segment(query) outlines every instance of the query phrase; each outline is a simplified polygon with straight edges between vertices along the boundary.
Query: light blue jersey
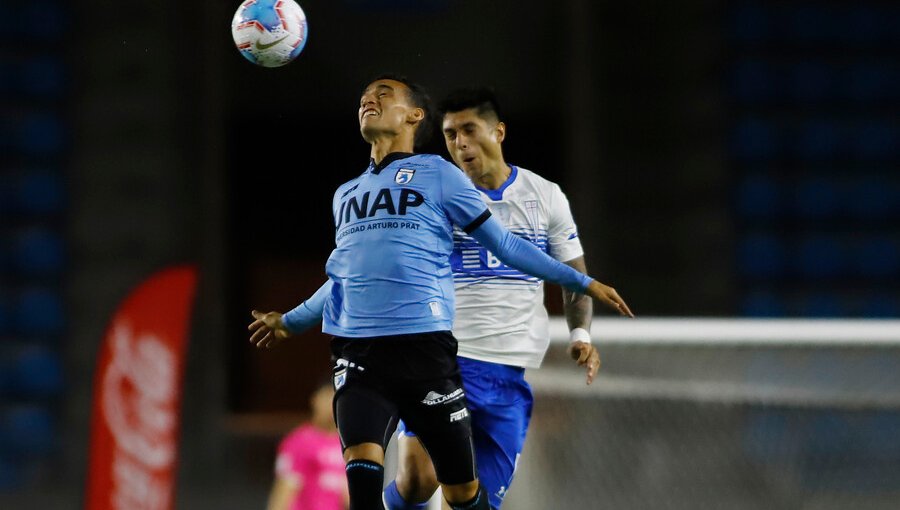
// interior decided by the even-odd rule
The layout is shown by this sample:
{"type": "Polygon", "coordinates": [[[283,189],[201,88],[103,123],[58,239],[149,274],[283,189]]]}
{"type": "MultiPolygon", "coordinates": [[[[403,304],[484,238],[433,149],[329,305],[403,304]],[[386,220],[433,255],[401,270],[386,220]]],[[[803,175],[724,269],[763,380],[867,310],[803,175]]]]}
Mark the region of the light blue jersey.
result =
{"type": "Polygon", "coordinates": [[[336,247],[325,266],[329,280],[314,296],[283,316],[284,327],[296,333],[322,321],[324,333],[342,337],[361,338],[452,330],[455,309],[454,286],[449,256],[453,248],[453,224],[457,225],[509,265],[534,276],[557,283],[577,292],[584,292],[592,279],[549,257],[532,244],[512,234],[494,219],[475,187],[462,171],[439,156],[425,154],[391,153],[378,165],[372,163],[362,175],[339,187],[333,199],[336,247]]]}
{"type": "Polygon", "coordinates": [[[454,290],[449,255],[453,247],[453,223],[467,230],[489,215],[480,194],[461,171],[438,155],[395,154],[388,155],[378,166],[372,163],[362,175],[339,187],[333,198],[336,247],[327,261],[326,272],[334,285],[325,306],[323,332],[334,335],[348,337],[365,337],[451,330],[454,313],[454,290]]]}

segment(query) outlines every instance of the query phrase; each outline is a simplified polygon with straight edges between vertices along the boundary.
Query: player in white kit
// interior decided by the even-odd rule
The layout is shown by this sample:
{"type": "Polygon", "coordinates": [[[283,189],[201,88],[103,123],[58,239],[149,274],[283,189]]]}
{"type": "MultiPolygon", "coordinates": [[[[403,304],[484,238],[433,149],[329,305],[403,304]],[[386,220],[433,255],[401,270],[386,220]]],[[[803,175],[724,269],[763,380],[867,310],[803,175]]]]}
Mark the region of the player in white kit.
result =
{"type": "MultiPolygon", "coordinates": [[[[456,296],[456,314],[453,332],[459,343],[458,360],[471,414],[479,478],[489,494],[491,507],[498,510],[510,485],[524,443],[534,399],[523,374],[526,368],[539,368],[549,344],[549,326],[542,281],[503,264],[467,234],[456,227],[451,258],[456,296]]],[[[501,146],[506,134],[495,96],[487,89],[464,89],[453,93],[441,103],[442,129],[448,151],[457,165],[467,173],[481,193],[492,214],[512,232],[580,272],[586,272],[583,252],[567,199],[558,185],[528,170],[505,163],[501,146]]],[[[415,430],[401,429],[399,445],[400,461],[397,478],[385,489],[384,500],[388,510],[423,509],[438,485],[429,456],[416,437],[415,430]]],[[[570,354],[587,372],[587,384],[592,382],[600,365],[599,354],[590,342],[592,299],[564,290],[564,308],[571,334],[570,354]]]]}

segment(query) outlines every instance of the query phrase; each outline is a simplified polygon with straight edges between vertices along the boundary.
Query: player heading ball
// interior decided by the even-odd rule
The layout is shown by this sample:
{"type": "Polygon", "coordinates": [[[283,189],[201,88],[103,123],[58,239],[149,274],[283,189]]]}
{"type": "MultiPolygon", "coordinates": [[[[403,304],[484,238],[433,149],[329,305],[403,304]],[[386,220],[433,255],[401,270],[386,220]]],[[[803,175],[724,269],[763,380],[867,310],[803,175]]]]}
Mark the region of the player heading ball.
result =
{"type": "Polygon", "coordinates": [[[491,214],[474,185],[462,171],[437,155],[412,153],[414,145],[429,117],[429,102],[422,88],[401,77],[383,76],[367,85],[359,101],[359,123],[362,136],[370,145],[370,163],[363,173],[337,189],[332,204],[336,227],[336,246],[326,264],[327,282],[309,299],[287,314],[253,312],[251,343],[265,347],[322,321],[324,333],[333,335],[336,420],[344,449],[351,503],[353,510],[382,509],[384,449],[400,418],[417,434],[432,458],[439,483],[451,508],[490,509],[487,494],[480,486],[476,475],[470,418],[456,360],[457,342],[450,332],[454,315],[454,287],[450,261],[455,223],[507,265],[597,299],[629,316],[628,307],[613,289],[546,255],[532,244],[508,232],[491,214]],[[354,197],[360,204],[368,192],[371,201],[386,189],[391,196],[403,189],[415,190],[424,200],[401,218],[383,206],[373,216],[341,218],[341,205],[354,197]],[[416,224],[417,228],[357,228],[386,218],[416,224]]]}

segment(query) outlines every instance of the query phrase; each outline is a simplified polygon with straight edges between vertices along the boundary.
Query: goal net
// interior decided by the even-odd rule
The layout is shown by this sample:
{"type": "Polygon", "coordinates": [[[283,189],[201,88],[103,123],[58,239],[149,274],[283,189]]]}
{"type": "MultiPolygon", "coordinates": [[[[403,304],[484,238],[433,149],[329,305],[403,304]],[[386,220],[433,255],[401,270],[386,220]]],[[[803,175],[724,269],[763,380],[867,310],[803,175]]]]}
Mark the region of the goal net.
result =
{"type": "Polygon", "coordinates": [[[537,398],[529,437],[504,507],[515,510],[581,509],[731,509],[900,509],[900,321],[651,319],[628,320],[599,319],[592,328],[603,362],[599,378],[586,387],[583,373],[566,356],[567,329],[562,319],[554,319],[552,330],[554,342],[542,369],[527,372],[537,398]]]}

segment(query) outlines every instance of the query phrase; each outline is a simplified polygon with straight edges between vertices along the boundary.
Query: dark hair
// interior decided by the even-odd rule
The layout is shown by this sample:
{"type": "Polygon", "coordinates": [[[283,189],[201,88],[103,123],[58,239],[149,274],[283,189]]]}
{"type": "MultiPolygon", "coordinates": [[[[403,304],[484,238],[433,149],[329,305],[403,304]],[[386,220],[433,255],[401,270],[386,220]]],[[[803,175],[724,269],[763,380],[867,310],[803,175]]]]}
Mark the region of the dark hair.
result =
{"type": "Polygon", "coordinates": [[[410,80],[404,76],[387,73],[378,76],[369,82],[370,83],[381,80],[390,80],[399,82],[406,86],[408,90],[408,97],[411,103],[417,108],[421,108],[424,112],[423,118],[418,124],[415,131],[414,146],[418,148],[424,145],[428,142],[432,135],[433,117],[433,107],[431,99],[424,87],[410,80]]]}
{"type": "Polygon", "coordinates": [[[453,113],[474,108],[479,116],[484,117],[486,113],[492,113],[498,120],[502,119],[500,107],[496,95],[491,88],[478,87],[457,89],[448,94],[440,103],[438,107],[438,111],[442,117],[448,113],[453,113]]]}

